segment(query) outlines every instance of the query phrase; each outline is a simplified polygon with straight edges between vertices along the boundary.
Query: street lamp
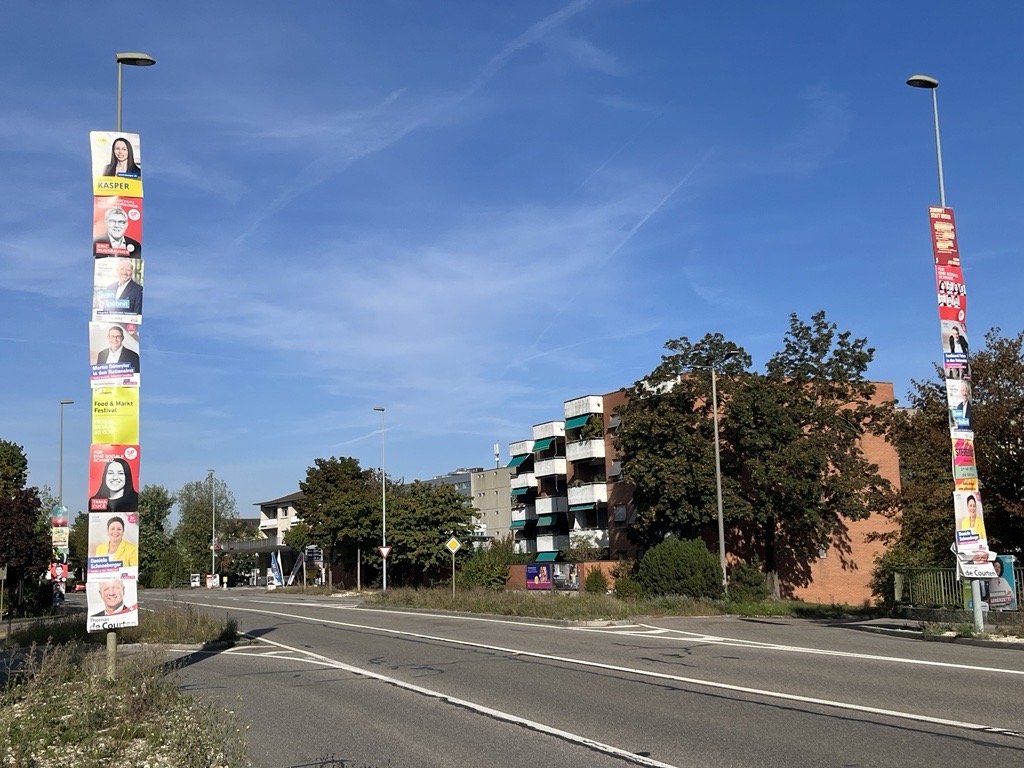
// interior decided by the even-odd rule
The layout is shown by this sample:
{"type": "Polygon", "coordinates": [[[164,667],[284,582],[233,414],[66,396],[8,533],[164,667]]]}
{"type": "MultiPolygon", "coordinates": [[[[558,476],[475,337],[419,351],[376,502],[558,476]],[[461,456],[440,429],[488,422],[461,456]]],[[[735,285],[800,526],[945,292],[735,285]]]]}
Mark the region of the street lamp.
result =
{"type": "Polygon", "coordinates": [[[124,65],[135,66],[150,66],[155,65],[156,60],[146,53],[138,52],[120,52],[115,54],[115,59],[117,63],[117,71],[118,75],[117,84],[117,102],[116,129],[119,133],[122,129],[122,90],[123,76],[122,71],[124,65]]]}
{"type": "Polygon", "coordinates": [[[926,75],[917,74],[910,77],[906,82],[911,87],[927,89],[931,91],[932,97],[937,164],[940,201],[940,207],[946,207],[945,198],[943,170],[939,124],[937,97],[938,80],[926,75]]]}
{"type": "Polygon", "coordinates": [[[385,437],[385,408],[381,406],[377,406],[373,409],[381,413],[381,467],[382,513],[382,591],[386,591],[387,587],[387,557],[385,556],[387,544],[386,541],[386,481],[384,455],[385,437]]]}
{"type": "Polygon", "coordinates": [[[74,400],[60,400],[59,443],[59,460],[58,483],[58,506],[63,508],[63,445],[64,423],[64,405],[74,404],[74,400]]]}
{"type": "MultiPolygon", "coordinates": [[[[727,595],[728,588],[723,509],[722,482],[720,454],[719,422],[717,392],[717,374],[715,365],[711,365],[712,399],[715,451],[716,491],[717,499],[717,521],[720,565],[722,572],[722,581],[723,589],[727,595]]],[[[736,348],[725,353],[716,365],[721,365],[734,357],[740,352],[736,348]]]]}
{"type": "Polygon", "coordinates": [[[211,513],[211,575],[216,575],[216,515],[214,469],[208,469],[210,485],[211,503],[212,512],[211,513]]]}

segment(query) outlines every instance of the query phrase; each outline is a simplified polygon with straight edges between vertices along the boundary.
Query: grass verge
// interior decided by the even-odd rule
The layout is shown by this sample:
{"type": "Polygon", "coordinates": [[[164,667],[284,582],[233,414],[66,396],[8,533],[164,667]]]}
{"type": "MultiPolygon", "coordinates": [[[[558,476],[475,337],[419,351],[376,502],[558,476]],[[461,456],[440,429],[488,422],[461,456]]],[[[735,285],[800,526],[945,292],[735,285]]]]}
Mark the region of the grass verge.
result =
{"type": "Polygon", "coordinates": [[[826,605],[787,601],[744,603],[733,603],[726,601],[701,601],[675,596],[621,599],[613,595],[577,593],[471,590],[458,590],[453,597],[450,588],[426,589],[399,588],[365,595],[364,602],[377,605],[413,608],[427,608],[511,616],[572,620],[624,620],[639,616],[705,616],[726,615],[787,617],[819,619],[870,618],[882,615],[877,609],[838,605],[826,605]]]}

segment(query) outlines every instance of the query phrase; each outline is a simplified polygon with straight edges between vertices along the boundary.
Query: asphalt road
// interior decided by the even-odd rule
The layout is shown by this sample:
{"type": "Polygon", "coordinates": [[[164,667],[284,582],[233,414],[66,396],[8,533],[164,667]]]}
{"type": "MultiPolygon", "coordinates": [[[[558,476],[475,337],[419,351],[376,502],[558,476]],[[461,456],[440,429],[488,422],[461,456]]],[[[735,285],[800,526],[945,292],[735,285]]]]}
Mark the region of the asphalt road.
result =
{"type": "Polygon", "coordinates": [[[237,711],[251,725],[250,756],[256,768],[324,767],[587,766],[915,766],[1012,765],[1024,762],[1024,710],[1018,704],[1024,678],[1024,651],[925,642],[860,631],[855,625],[795,620],[747,620],[735,618],[664,618],[623,626],[563,626],[539,622],[358,608],[355,599],[268,594],[262,590],[234,589],[226,591],[146,591],[143,606],[171,599],[233,617],[255,642],[218,653],[195,653],[183,658],[178,680],[185,689],[237,711]]]}

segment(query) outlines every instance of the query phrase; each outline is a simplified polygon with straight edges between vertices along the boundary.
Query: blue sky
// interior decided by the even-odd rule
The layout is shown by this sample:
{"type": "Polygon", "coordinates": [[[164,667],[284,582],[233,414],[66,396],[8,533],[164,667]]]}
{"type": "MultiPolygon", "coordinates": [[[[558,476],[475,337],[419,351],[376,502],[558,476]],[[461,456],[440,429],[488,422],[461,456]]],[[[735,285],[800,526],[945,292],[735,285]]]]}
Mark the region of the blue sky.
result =
{"type": "Polygon", "coordinates": [[[927,207],[938,202],[930,97],[904,81],[920,71],[940,79],[939,99],[948,204],[955,208],[970,305],[969,334],[978,339],[991,326],[1020,331],[1019,202],[1023,197],[1020,33],[1024,12],[1019,4],[849,2],[705,3],[650,0],[419,2],[403,0],[173,3],[18,3],[6,7],[0,33],[0,163],[8,192],[0,216],[0,297],[3,307],[0,437],[26,446],[32,484],[57,486],[59,399],[75,399],[65,412],[65,502],[73,512],[86,508],[90,407],[87,340],[92,262],[88,131],[115,128],[116,50],[145,50],[158,66],[124,71],[124,130],[141,133],[146,181],[144,375],[141,399],[142,481],[176,488],[216,467],[247,516],[255,502],[291,493],[316,457],[351,454],[370,467],[381,462],[380,405],[385,406],[387,472],[411,481],[465,466],[493,466],[492,445],[528,438],[533,424],[561,417],[563,400],[628,386],[656,366],[666,339],[720,332],[750,351],[758,368],[780,347],[792,311],[806,319],[819,310],[878,349],[870,374],[905,395],[911,379],[928,377],[940,351],[927,207]]]}

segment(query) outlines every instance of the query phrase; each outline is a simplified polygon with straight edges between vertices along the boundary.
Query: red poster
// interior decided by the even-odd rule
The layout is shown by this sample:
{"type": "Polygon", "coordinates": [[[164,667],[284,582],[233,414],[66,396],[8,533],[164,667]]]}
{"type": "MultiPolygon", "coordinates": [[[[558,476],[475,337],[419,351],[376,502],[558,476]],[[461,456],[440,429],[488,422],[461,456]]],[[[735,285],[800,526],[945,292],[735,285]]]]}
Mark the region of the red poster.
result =
{"type": "Polygon", "coordinates": [[[936,265],[947,266],[960,266],[960,260],[952,208],[930,207],[929,210],[933,250],[936,265]]]}
{"type": "Polygon", "coordinates": [[[94,199],[93,228],[94,256],[100,257],[111,256],[142,258],[143,202],[141,198],[115,196],[103,197],[97,195],[94,199]]]}
{"type": "Polygon", "coordinates": [[[967,301],[966,290],[961,267],[957,266],[936,265],[936,285],[940,320],[962,323],[965,322],[967,314],[967,301]]]}
{"type": "Polygon", "coordinates": [[[90,452],[90,491],[89,512],[134,512],[138,510],[140,451],[138,445],[126,445],[92,444],[90,452]]]}

